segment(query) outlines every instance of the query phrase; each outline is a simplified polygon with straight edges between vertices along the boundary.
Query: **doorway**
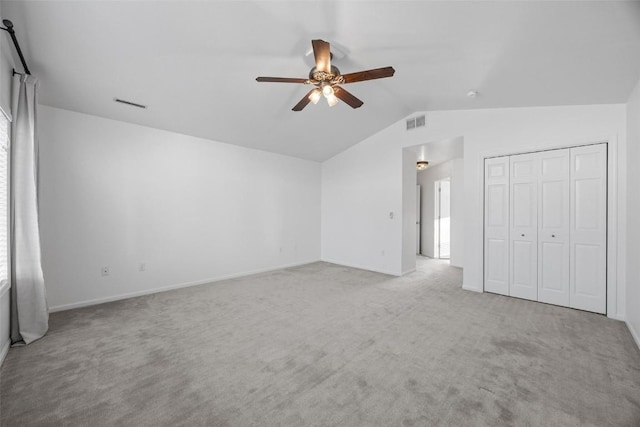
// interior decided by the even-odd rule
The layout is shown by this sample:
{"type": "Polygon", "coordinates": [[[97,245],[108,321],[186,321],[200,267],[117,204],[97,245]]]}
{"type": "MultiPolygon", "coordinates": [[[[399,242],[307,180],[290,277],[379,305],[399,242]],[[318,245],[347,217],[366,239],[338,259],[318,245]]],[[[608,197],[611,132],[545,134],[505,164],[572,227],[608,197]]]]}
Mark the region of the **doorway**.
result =
{"type": "Polygon", "coordinates": [[[434,215],[434,250],[435,258],[444,259],[449,259],[451,254],[451,201],[451,181],[449,177],[434,181],[434,206],[435,210],[434,215]]]}
{"type": "Polygon", "coordinates": [[[403,190],[402,194],[403,210],[402,235],[402,274],[414,271],[416,267],[416,253],[421,256],[438,260],[456,267],[462,267],[464,240],[463,224],[464,208],[464,141],[462,136],[403,148],[403,190]]]}

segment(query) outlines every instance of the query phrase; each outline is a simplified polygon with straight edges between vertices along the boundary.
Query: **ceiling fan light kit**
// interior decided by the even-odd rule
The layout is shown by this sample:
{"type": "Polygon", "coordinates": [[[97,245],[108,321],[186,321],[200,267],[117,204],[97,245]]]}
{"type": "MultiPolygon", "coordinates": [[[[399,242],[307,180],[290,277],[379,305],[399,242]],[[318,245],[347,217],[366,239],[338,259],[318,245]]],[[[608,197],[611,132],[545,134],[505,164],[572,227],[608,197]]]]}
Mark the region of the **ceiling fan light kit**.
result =
{"type": "Polygon", "coordinates": [[[255,79],[259,82],[298,83],[315,85],[316,87],[310,91],[293,107],[292,111],[302,111],[310,102],[316,105],[323,94],[328,104],[331,107],[337,104],[339,99],[355,109],[363,105],[362,101],[347,91],[339,85],[394,76],[395,70],[391,67],[379,68],[342,75],[339,69],[331,64],[332,53],[328,42],[319,39],[311,41],[316,65],[310,70],[308,79],[275,77],[259,77],[255,79]]]}
{"type": "Polygon", "coordinates": [[[429,162],[427,161],[418,161],[417,164],[417,170],[420,171],[426,170],[428,166],[429,162]]]}
{"type": "Polygon", "coordinates": [[[320,99],[322,96],[322,91],[319,89],[315,89],[310,93],[309,98],[309,99],[313,104],[317,104],[320,99]]]}

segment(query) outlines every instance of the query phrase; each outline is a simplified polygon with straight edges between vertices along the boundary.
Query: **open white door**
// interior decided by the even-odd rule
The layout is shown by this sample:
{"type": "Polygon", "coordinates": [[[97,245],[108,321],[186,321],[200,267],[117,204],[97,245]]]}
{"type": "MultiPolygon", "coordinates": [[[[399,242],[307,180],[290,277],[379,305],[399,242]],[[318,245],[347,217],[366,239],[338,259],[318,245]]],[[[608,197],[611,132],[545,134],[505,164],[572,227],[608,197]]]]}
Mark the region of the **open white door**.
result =
{"type": "Polygon", "coordinates": [[[445,259],[450,259],[450,228],[451,224],[450,205],[451,196],[450,191],[451,187],[450,182],[450,178],[446,178],[435,181],[435,197],[434,204],[435,208],[434,217],[434,253],[436,258],[445,259]]]}
{"type": "Polygon", "coordinates": [[[417,184],[416,189],[416,253],[418,256],[421,252],[421,186],[417,184]]]}

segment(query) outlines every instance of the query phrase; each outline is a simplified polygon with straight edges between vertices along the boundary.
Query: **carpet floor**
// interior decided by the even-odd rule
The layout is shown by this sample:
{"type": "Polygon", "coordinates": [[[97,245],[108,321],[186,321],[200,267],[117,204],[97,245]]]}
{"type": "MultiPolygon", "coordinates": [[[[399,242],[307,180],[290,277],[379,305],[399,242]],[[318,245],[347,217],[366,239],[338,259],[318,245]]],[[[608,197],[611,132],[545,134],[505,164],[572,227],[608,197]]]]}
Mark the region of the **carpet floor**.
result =
{"type": "Polygon", "coordinates": [[[0,371],[0,419],[3,426],[201,426],[640,426],[640,353],[625,325],[600,315],[495,295],[461,290],[461,271],[442,262],[420,258],[417,272],[400,278],[324,263],[313,264],[52,314],[48,336],[28,346],[11,349],[0,371]]]}

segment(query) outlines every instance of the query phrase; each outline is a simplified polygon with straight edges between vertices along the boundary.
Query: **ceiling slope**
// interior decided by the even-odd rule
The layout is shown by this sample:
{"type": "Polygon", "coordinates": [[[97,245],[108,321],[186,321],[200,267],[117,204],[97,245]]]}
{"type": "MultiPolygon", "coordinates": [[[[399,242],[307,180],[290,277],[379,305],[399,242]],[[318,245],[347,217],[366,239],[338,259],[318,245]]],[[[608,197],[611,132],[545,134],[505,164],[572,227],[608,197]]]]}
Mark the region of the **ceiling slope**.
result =
{"type": "Polygon", "coordinates": [[[317,161],[326,160],[414,111],[611,103],[624,103],[640,74],[640,3],[608,1],[565,2],[305,1],[175,1],[2,1],[2,18],[12,19],[30,67],[41,82],[40,102],[47,105],[317,161]],[[290,109],[309,89],[305,85],[257,83],[256,76],[306,77],[312,64],[305,55],[315,37],[330,41],[347,53],[344,58],[334,61],[343,73],[386,66],[397,69],[394,78],[351,84],[348,90],[365,102],[357,111],[341,102],[331,109],[324,103],[309,106],[300,113],[290,109]],[[147,105],[146,111],[113,102],[115,97],[147,105]],[[471,88],[480,92],[476,99],[465,96],[471,88]]]}

